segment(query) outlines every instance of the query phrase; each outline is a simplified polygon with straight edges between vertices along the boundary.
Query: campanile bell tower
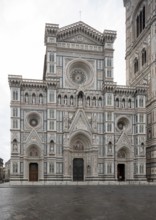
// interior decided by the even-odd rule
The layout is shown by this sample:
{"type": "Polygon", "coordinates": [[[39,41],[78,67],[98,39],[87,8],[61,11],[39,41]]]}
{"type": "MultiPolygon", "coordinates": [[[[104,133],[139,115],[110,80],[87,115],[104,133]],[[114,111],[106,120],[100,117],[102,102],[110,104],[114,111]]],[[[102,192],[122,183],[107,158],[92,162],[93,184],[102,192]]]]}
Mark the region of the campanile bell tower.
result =
{"type": "Polygon", "coordinates": [[[124,4],[126,11],[126,73],[126,81],[127,85],[135,86],[144,84],[148,86],[148,90],[147,103],[146,107],[147,109],[147,155],[147,178],[150,180],[156,180],[156,118],[156,0],[124,0],[124,4]]]}

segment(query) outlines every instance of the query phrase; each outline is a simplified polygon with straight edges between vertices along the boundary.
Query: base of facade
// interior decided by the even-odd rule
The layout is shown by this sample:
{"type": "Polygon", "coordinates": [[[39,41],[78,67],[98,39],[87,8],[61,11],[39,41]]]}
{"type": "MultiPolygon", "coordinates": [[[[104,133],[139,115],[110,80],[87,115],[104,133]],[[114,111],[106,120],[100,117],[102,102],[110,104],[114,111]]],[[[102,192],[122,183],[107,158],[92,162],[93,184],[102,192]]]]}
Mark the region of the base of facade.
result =
{"type": "Polygon", "coordinates": [[[155,182],[156,185],[156,180],[154,181],[147,181],[146,176],[142,176],[131,179],[126,179],[123,181],[119,180],[113,176],[105,177],[107,176],[96,177],[98,176],[92,177],[85,177],[84,180],[80,181],[73,181],[73,178],[69,176],[64,177],[62,176],[57,176],[52,177],[49,177],[40,179],[37,181],[29,181],[29,179],[23,178],[11,178],[10,181],[10,185],[130,185],[128,184],[133,185],[145,184],[147,185],[155,182]]]}
{"type": "Polygon", "coordinates": [[[132,180],[130,181],[81,181],[83,182],[79,181],[42,181],[38,182],[20,181],[12,181],[8,184],[11,186],[45,186],[64,185],[91,185],[89,186],[94,185],[148,185],[156,185],[156,181],[152,182],[144,181],[138,181],[132,180]]]}

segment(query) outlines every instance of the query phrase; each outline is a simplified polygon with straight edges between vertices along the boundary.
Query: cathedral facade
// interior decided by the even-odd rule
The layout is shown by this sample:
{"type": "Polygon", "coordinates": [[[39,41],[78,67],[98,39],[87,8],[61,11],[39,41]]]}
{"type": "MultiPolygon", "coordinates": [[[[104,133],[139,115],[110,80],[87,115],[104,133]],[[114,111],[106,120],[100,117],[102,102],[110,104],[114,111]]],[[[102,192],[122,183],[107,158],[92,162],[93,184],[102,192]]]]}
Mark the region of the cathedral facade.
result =
{"type": "MultiPolygon", "coordinates": [[[[146,180],[148,167],[151,166],[151,159],[146,160],[148,153],[153,148],[151,135],[151,141],[147,141],[146,116],[146,112],[153,110],[149,106],[148,97],[149,89],[147,80],[142,77],[142,83],[132,78],[131,56],[135,59],[135,55],[140,53],[135,51],[138,40],[135,45],[128,42],[133,35],[129,29],[131,25],[128,17],[132,15],[129,8],[135,12],[136,19],[141,7],[153,1],[140,1],[136,4],[131,1],[125,0],[127,29],[127,52],[126,56],[127,70],[127,86],[120,86],[115,83],[113,79],[114,68],[113,64],[114,42],[116,38],[116,31],[106,30],[102,33],[81,21],[61,28],[55,24],[46,24],[45,29],[45,36],[44,40],[46,48],[43,76],[42,80],[24,79],[18,75],[9,75],[9,83],[11,91],[11,163],[10,178],[12,182],[30,182],[34,181],[51,183],[54,181],[139,181],[146,180]],[[142,5],[142,2],[147,3],[142,5]]],[[[147,69],[148,64],[147,59],[147,55],[145,52],[144,61],[147,69]]],[[[144,45],[149,47],[147,41],[144,45]]],[[[145,9],[145,15],[149,11],[145,9]]],[[[134,61],[133,65],[138,68],[134,61]]]]}

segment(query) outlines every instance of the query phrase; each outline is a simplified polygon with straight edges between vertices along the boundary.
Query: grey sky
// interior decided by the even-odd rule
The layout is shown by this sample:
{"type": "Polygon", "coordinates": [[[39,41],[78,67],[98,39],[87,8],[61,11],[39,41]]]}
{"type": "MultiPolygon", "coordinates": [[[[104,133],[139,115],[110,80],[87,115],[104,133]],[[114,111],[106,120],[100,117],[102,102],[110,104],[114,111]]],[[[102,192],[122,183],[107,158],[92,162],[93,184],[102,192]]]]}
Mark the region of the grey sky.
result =
{"type": "Polygon", "coordinates": [[[59,24],[60,27],[68,25],[80,20],[80,10],[82,11],[81,20],[96,29],[102,32],[106,29],[115,30],[117,31],[117,38],[115,42],[114,67],[114,80],[120,84],[125,84],[125,62],[124,58],[125,52],[125,17],[124,19],[125,11],[123,5],[123,0],[56,0],[1,0],[0,3],[0,135],[1,139],[0,152],[0,157],[4,159],[5,163],[10,157],[10,92],[8,84],[8,74],[23,75],[23,78],[42,79],[43,63],[45,50],[44,43],[44,33],[45,23],[54,23],[59,24]]]}

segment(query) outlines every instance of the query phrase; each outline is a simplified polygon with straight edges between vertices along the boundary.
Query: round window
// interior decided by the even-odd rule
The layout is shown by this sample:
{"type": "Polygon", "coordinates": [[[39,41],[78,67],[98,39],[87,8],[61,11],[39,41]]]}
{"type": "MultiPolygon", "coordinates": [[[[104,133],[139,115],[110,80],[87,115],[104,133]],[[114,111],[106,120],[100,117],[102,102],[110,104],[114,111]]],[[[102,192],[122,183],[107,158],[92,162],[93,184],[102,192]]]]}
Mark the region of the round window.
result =
{"type": "Polygon", "coordinates": [[[30,121],[30,125],[34,127],[36,127],[38,125],[38,121],[35,119],[31,119],[30,121]]]}
{"type": "Polygon", "coordinates": [[[125,117],[122,117],[118,119],[117,124],[117,128],[122,131],[122,130],[126,130],[130,128],[130,123],[129,119],[125,117]]]}
{"type": "Polygon", "coordinates": [[[70,62],[69,63],[66,69],[66,74],[68,81],[68,83],[72,86],[77,87],[77,88],[81,86],[88,86],[92,84],[90,83],[93,83],[94,74],[93,70],[94,71],[90,63],[86,61],[78,59],[76,59],[70,62]]]}
{"type": "Polygon", "coordinates": [[[121,130],[123,130],[124,126],[124,123],[120,122],[118,124],[118,128],[121,130]]]}
{"type": "Polygon", "coordinates": [[[27,117],[28,122],[31,127],[37,127],[38,126],[40,122],[40,118],[39,114],[35,113],[37,112],[34,112],[30,113],[27,117]]]}

